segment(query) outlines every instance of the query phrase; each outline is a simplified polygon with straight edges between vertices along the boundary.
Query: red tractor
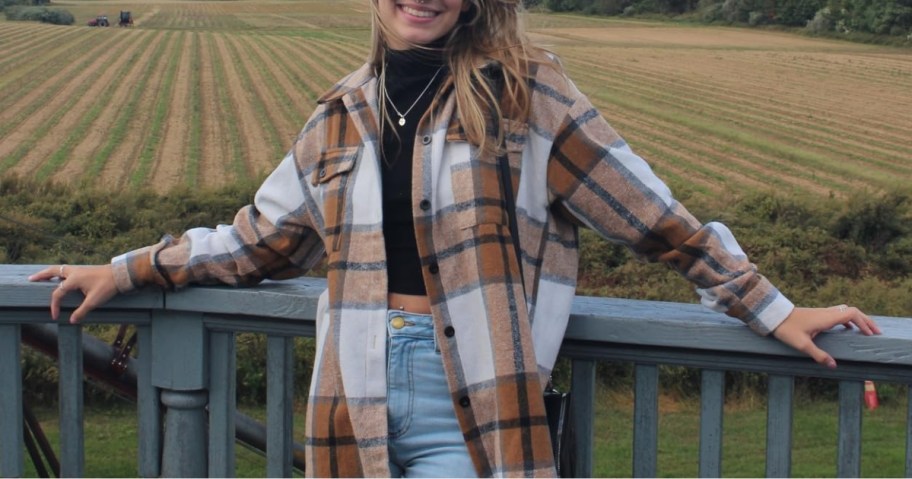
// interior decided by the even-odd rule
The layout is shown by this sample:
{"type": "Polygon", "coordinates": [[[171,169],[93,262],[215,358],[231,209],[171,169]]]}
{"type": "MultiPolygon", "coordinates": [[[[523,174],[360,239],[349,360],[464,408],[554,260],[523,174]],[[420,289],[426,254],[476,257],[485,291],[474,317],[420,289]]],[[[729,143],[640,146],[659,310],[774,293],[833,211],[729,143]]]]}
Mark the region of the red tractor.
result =
{"type": "Polygon", "coordinates": [[[128,27],[133,26],[133,21],[132,16],[130,11],[120,11],[120,15],[119,26],[122,27],[128,27]]]}
{"type": "Polygon", "coordinates": [[[87,26],[94,27],[108,27],[110,24],[108,18],[105,14],[101,14],[87,22],[87,26]]]}

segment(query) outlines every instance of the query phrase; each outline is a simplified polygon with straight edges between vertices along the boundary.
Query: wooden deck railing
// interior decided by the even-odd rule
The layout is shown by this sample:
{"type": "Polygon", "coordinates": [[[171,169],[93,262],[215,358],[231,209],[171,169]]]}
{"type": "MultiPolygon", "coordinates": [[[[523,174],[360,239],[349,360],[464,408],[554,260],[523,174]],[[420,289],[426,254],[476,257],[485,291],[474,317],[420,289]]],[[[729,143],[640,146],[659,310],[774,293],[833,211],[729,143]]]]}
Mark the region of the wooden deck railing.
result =
{"type": "MultiPolygon", "coordinates": [[[[797,375],[839,380],[839,426],[837,442],[837,476],[861,475],[861,426],[864,379],[912,385],[912,321],[904,318],[877,318],[884,334],[872,338],[841,329],[821,334],[817,342],[839,361],[837,370],[824,369],[773,339],[758,337],[737,321],[689,304],[577,297],[561,355],[572,359],[572,385],[579,447],[578,458],[580,474],[591,476],[596,362],[608,360],[635,363],[633,476],[657,477],[658,423],[658,364],[680,365],[702,369],[699,476],[721,476],[724,371],[751,371],[769,374],[766,475],[783,478],[791,474],[793,383],[797,375]]],[[[292,404],[293,338],[314,335],[314,311],[325,282],[317,278],[268,283],[255,288],[193,287],[177,293],[150,291],[119,297],[90,316],[90,323],[133,324],[139,331],[139,354],[131,367],[137,379],[138,441],[138,476],[230,476],[234,474],[235,385],[235,335],[239,332],[256,332],[268,335],[267,476],[290,476],[295,455],[291,427],[292,404]]],[[[24,475],[22,383],[20,361],[22,330],[30,325],[51,323],[47,307],[53,283],[28,283],[25,278],[40,266],[0,266],[0,413],[0,476],[24,475]]],[[[60,457],[62,476],[84,475],[83,390],[83,328],[60,322],[58,326],[60,385],[60,457]]],[[[912,404],[906,416],[905,474],[912,477],[912,404]]],[[[78,300],[75,294],[65,300],[63,320],[78,300]]]]}

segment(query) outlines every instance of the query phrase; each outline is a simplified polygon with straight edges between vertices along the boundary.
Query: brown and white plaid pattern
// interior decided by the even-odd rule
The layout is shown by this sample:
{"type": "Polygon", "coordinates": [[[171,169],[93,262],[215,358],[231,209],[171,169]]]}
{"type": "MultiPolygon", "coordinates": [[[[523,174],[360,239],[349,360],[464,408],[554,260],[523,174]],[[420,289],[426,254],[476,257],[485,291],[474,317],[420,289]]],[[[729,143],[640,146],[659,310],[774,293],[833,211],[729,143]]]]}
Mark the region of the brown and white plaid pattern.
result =
{"type": "MultiPolygon", "coordinates": [[[[532,77],[533,107],[527,124],[504,120],[508,158],[513,173],[525,285],[523,289],[502,199],[496,159],[465,142],[448,79],[440,92],[440,107],[421,121],[415,141],[412,196],[418,246],[454,407],[471,455],[480,476],[555,476],[542,399],[543,382],[554,365],[570,311],[577,277],[578,222],[630,247],[640,257],[670,265],[695,284],[705,305],[738,317],[760,334],[768,333],[788,315],[793,305],[750,264],[727,228],[717,223],[701,225],[674,198],[641,158],[636,156],[564,74],[558,63],[540,66],[532,77]],[[556,215],[555,203],[572,216],[556,215]]],[[[124,292],[151,283],[172,287],[194,282],[255,283],[264,278],[284,278],[302,274],[325,254],[328,258],[328,315],[318,323],[318,353],[307,412],[307,474],[315,476],[388,476],[386,404],[386,262],[383,243],[376,78],[367,64],[338,83],[322,100],[288,155],[260,188],[254,204],[239,211],[233,225],[194,230],[113,259],[119,288],[124,292]]]]}

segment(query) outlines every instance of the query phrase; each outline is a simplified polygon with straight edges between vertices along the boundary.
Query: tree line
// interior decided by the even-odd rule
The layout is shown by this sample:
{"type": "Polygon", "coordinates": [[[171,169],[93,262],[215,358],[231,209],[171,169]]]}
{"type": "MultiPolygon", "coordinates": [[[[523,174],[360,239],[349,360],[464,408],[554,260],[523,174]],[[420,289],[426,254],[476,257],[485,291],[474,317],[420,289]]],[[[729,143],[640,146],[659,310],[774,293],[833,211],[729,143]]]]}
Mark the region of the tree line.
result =
{"type": "Polygon", "coordinates": [[[0,0],[0,11],[4,12],[6,19],[12,21],[35,21],[60,25],[72,25],[75,21],[74,16],[67,10],[56,8],[47,8],[51,0],[0,0]]]}
{"type": "Polygon", "coordinates": [[[662,15],[688,18],[710,23],[748,24],[753,26],[766,25],[780,25],[794,27],[802,27],[815,34],[838,34],[850,36],[857,34],[898,37],[912,44],[912,0],[526,0],[528,7],[541,6],[555,12],[576,12],[611,16],[662,15]]]}

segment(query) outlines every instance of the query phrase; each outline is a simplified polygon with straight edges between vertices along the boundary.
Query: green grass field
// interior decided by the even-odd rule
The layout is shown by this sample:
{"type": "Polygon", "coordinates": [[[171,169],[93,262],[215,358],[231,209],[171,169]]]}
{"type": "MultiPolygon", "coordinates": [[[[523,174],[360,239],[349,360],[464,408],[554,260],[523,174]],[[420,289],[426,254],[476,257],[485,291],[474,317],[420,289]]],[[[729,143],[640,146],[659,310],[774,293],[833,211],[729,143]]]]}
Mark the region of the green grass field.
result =
{"type": "MultiPolygon", "coordinates": [[[[137,475],[136,413],[127,403],[111,407],[87,406],[85,421],[86,477],[128,477],[137,475]]],[[[838,423],[838,404],[832,401],[812,401],[798,398],[794,405],[792,471],[793,477],[834,477],[836,473],[836,443],[838,423]]],[[[764,477],[766,413],[763,398],[750,397],[727,402],[724,422],[722,476],[727,477],[764,477]]],[[[630,392],[607,391],[603,386],[599,392],[595,422],[595,452],[593,476],[598,477],[630,477],[632,473],[632,400],[630,392]]],[[[674,399],[664,395],[660,400],[658,475],[662,477],[696,477],[698,473],[699,443],[699,402],[695,399],[674,399]]],[[[864,410],[863,418],[862,477],[904,477],[906,399],[901,395],[887,401],[874,411],[864,410]]],[[[267,473],[264,456],[237,445],[237,477],[262,477],[267,473]]],[[[37,412],[44,428],[55,447],[57,438],[56,410],[45,410],[37,412]]],[[[302,442],[303,409],[295,414],[295,439],[302,442]]],[[[262,419],[266,413],[262,408],[241,408],[250,416],[262,419]]],[[[36,473],[29,462],[26,476],[33,477],[36,473]]]]}

